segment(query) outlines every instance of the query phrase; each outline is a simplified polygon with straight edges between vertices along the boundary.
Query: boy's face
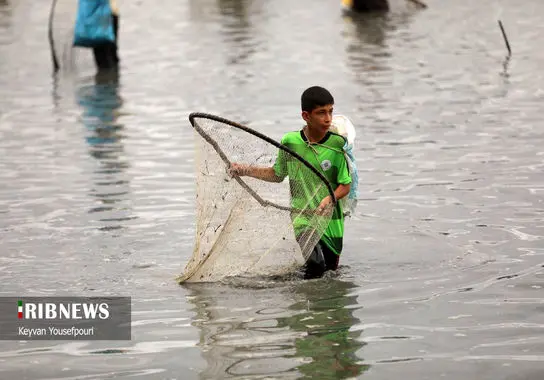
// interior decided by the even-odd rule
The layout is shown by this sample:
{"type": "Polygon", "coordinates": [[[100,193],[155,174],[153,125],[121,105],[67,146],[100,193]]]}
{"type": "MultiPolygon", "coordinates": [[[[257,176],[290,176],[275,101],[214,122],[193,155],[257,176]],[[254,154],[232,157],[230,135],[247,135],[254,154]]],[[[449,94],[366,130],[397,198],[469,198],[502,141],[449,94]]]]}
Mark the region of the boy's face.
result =
{"type": "Polygon", "coordinates": [[[306,111],[302,111],[302,117],[306,122],[310,129],[316,132],[326,133],[330,127],[332,122],[333,108],[333,104],[322,106],[317,107],[310,112],[306,111]]]}

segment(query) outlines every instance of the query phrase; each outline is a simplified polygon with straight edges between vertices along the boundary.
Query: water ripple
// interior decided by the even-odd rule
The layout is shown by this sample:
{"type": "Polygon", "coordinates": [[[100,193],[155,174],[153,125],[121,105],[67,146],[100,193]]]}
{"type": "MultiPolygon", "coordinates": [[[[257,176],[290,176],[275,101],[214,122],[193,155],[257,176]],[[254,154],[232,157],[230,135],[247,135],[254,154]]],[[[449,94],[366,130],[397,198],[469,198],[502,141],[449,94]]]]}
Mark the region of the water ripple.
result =
{"type": "Polygon", "coordinates": [[[46,42],[49,2],[0,0],[0,295],[132,295],[134,305],[132,342],[0,342],[0,377],[65,379],[126,377],[135,378],[289,378],[473,378],[476,372],[490,377],[540,379],[543,372],[543,241],[542,116],[544,55],[538,44],[543,33],[543,1],[528,0],[521,6],[514,2],[433,2],[422,12],[403,0],[391,0],[391,13],[380,15],[342,15],[339,2],[223,0],[164,1],[159,8],[153,2],[122,2],[121,7],[121,75],[95,75],[90,50],[70,50],[76,2],[58,0],[54,35],[64,66],[60,74],[51,78],[50,53],[46,42]],[[334,91],[337,112],[350,116],[358,132],[355,150],[361,183],[358,213],[348,220],[338,275],[315,281],[246,281],[181,289],[173,282],[192,253],[195,233],[194,133],[186,118],[191,111],[211,112],[237,120],[277,139],[286,131],[300,128],[299,92],[317,82],[334,91]],[[514,50],[509,61],[496,21],[503,20],[514,50]]]}

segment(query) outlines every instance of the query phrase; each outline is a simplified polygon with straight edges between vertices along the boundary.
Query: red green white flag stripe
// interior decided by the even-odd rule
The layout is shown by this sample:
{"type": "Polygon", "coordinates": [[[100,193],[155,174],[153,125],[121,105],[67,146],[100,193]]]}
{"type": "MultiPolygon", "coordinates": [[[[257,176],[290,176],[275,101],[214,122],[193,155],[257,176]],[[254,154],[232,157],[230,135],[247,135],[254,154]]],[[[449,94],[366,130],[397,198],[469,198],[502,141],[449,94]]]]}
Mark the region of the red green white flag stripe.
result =
{"type": "Polygon", "coordinates": [[[20,299],[18,302],[18,318],[21,319],[23,318],[23,303],[20,299]]]}

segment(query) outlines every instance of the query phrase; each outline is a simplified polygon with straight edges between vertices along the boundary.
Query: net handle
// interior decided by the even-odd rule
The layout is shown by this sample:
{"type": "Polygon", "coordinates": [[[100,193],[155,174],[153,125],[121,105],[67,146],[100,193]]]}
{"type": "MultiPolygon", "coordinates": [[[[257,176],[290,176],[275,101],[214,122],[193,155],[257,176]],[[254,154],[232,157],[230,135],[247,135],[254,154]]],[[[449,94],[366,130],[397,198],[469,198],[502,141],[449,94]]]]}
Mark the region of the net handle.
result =
{"type": "MultiPolygon", "coordinates": [[[[333,202],[333,204],[336,204],[337,200],[331,185],[327,179],[312,165],[297,153],[291,150],[291,149],[263,134],[245,126],[222,117],[206,113],[194,112],[189,115],[189,120],[192,126],[216,149],[220,156],[226,163],[230,165],[230,162],[218,145],[212,138],[207,135],[204,135],[195,124],[195,118],[203,118],[223,123],[242,130],[259,138],[290,154],[295,157],[322,180],[325,184],[333,202]]],[[[282,206],[276,205],[264,200],[249,187],[240,177],[236,176],[236,180],[256,199],[263,205],[273,205],[277,207],[288,211],[292,209],[282,206]]]]}
{"type": "Polygon", "coordinates": [[[50,47],[51,53],[51,57],[53,65],[54,73],[57,73],[60,67],[59,64],[55,47],[54,43],[53,32],[53,21],[57,0],[53,0],[50,10],[49,18],[48,23],[48,36],[50,47]]]}

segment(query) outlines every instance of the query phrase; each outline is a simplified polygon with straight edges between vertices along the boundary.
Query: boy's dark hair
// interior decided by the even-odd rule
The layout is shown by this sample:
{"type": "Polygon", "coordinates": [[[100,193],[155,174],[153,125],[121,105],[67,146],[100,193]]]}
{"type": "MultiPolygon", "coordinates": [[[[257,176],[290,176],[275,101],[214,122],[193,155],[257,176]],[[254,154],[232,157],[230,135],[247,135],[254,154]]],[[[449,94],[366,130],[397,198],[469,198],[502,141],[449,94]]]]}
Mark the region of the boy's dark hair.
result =
{"type": "Polygon", "coordinates": [[[314,86],[307,89],[302,93],[301,100],[301,105],[302,111],[312,112],[315,108],[331,104],[334,104],[334,99],[330,92],[324,88],[319,86],[314,86]]]}

